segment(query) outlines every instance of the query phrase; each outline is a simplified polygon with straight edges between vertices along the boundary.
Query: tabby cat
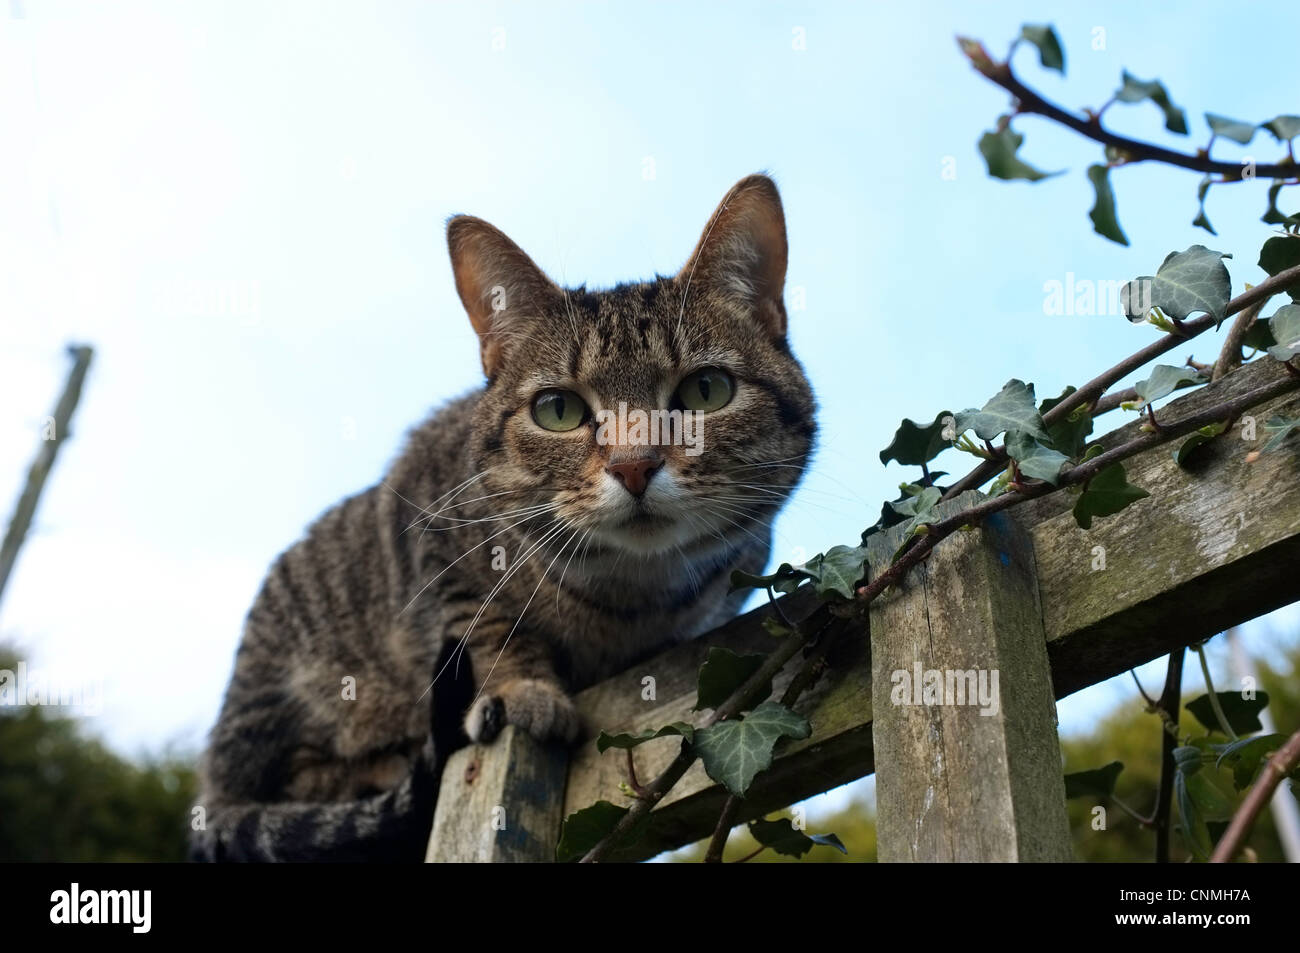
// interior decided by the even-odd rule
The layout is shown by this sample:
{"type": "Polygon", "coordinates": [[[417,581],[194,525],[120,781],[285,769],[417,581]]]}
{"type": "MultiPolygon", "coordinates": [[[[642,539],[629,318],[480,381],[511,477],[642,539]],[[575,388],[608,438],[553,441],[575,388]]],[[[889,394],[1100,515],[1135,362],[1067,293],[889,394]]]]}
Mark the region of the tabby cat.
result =
{"type": "Polygon", "coordinates": [[[768,557],[772,520],[801,475],[815,438],[814,401],[804,373],[788,349],[783,295],[788,249],[780,197],[770,178],[751,175],[726,194],[681,273],[598,292],[557,287],[505,234],[474,216],[454,216],[446,229],[456,287],[479,339],[486,386],[443,407],[417,428],[381,482],[330,509],[275,562],[250,611],[223,706],[203,759],[193,854],[197,859],[249,861],[421,859],[431,824],[440,758],[464,738],[488,743],[509,723],[542,739],[574,744],[583,730],[569,694],[727,620],[740,606],[728,592],[731,570],[761,571],[768,557]],[[684,422],[665,426],[653,442],[635,427],[601,426],[617,410],[631,420],[636,409],[691,411],[694,442],[684,422]],[[445,712],[457,671],[472,673],[472,687],[445,712]]]}

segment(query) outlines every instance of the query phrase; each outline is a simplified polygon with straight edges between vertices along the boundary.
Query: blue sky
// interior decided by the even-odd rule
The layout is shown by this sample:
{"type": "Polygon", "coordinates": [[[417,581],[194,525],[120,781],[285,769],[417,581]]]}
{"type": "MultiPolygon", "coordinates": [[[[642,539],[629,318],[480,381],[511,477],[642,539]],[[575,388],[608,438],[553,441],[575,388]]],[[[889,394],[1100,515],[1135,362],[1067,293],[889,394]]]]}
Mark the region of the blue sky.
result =
{"type": "MultiPolygon", "coordinates": [[[[1112,108],[1112,128],[1188,149],[1205,143],[1204,110],[1256,121],[1300,109],[1291,61],[1300,12],[1286,1],[1229,10],[1218,4],[1057,3],[956,4],[68,3],[21,0],[0,19],[0,250],[0,503],[11,505],[66,372],[65,341],[88,340],[98,352],[78,415],[0,613],[0,637],[20,644],[33,663],[103,678],[109,702],[97,726],[121,750],[199,744],[216,713],[246,610],[269,562],[332,502],[377,480],[411,424],[481,379],[476,345],[452,285],[441,229],[448,215],[469,211],[503,228],[558,280],[599,286],[678,269],[726,187],[750,171],[768,170],[782,187],[790,238],[789,286],[803,289],[807,307],[791,314],[791,335],[821,400],[821,451],[807,484],[778,524],[777,560],[855,540],[906,473],[877,461],[900,419],[980,404],[1012,376],[1034,380],[1042,396],[1090,377],[1154,335],[1115,316],[1046,316],[1043,285],[1057,279],[1121,280],[1151,272],[1169,251],[1200,242],[1233,253],[1234,289],[1257,279],[1264,183],[1212,190],[1208,211],[1220,237],[1194,229],[1196,175],[1158,167],[1121,169],[1113,176],[1129,249],[1094,236],[1087,218],[1092,192],[1082,173],[1100,150],[1032,116],[1017,120],[1030,161],[1068,174],[1036,185],[988,180],[975,147],[1008,100],[968,68],[952,37],[969,33],[1000,54],[1023,22],[1054,22],[1067,52],[1067,77],[1042,71],[1028,48],[1015,57],[1021,77],[1067,107],[1101,104],[1117,86],[1121,68],[1163,80],[1192,123],[1190,140],[1165,134],[1153,105],[1112,108]]],[[[1133,696],[1129,686],[1095,688],[1061,705],[1063,727],[1081,729],[1103,704],[1133,696]]],[[[1296,612],[1250,627],[1256,649],[1298,629],[1296,612]]],[[[1218,345],[1209,339],[1175,355],[1211,359],[1218,345]]],[[[1219,142],[1215,155],[1234,159],[1252,150],[1219,142]]],[[[1272,158],[1278,148],[1263,134],[1251,147],[1272,158]]]]}

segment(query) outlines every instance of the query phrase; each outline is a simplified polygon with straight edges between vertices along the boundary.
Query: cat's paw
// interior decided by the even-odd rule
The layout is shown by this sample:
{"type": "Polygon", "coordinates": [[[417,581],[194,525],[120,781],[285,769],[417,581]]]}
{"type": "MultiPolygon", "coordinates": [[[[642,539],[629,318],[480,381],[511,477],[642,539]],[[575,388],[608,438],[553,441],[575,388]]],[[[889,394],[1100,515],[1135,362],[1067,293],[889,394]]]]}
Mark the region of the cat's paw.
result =
{"type": "Polygon", "coordinates": [[[532,679],[518,679],[506,683],[492,694],[483,693],[465,715],[465,731],[476,744],[493,741],[507,723],[526,731],[539,741],[557,740],[571,745],[577,738],[582,724],[575,705],[563,689],[551,682],[532,679]]]}

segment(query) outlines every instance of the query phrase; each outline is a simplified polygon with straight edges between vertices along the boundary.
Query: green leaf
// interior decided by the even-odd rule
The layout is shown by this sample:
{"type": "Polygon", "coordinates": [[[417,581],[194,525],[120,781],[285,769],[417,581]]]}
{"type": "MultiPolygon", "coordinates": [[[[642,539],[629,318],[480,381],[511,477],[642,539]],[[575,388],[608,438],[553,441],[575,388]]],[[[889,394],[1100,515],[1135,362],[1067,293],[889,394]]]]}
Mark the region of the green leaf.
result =
{"type": "Polygon", "coordinates": [[[1052,26],[1048,25],[1031,25],[1027,24],[1022,27],[1021,37],[1036,46],[1039,52],[1040,64],[1045,68],[1052,69],[1065,74],[1064,54],[1058,38],[1052,26]]]}
{"type": "MultiPolygon", "coordinates": [[[[1215,692],[1229,725],[1237,735],[1241,735],[1261,731],[1262,725],[1257,714],[1268,704],[1268,692],[1258,691],[1255,698],[1244,698],[1241,692],[1215,692]]],[[[1188,703],[1185,707],[1208,731],[1222,733],[1208,694],[1204,694],[1188,703]]]]}
{"type": "Polygon", "coordinates": [[[1139,399],[1134,408],[1139,409],[1172,393],[1177,389],[1186,386],[1206,383],[1207,379],[1203,373],[1190,366],[1157,365],[1148,379],[1137,383],[1135,387],[1139,399]]]}
{"type": "Polygon", "coordinates": [[[1168,255],[1154,277],[1144,276],[1128,283],[1121,293],[1129,321],[1142,321],[1151,308],[1158,308],[1171,318],[1180,321],[1195,313],[1202,312],[1212,315],[1218,323],[1222,322],[1231,293],[1230,277],[1222,259],[1230,256],[1194,244],[1186,250],[1168,255]]]}
{"type": "Polygon", "coordinates": [[[1300,134],[1300,116],[1290,115],[1282,115],[1260,125],[1267,130],[1280,142],[1288,141],[1300,134]]]}
{"type": "Polygon", "coordinates": [[[629,809],[602,800],[569,816],[563,822],[559,844],[556,849],[556,860],[563,863],[580,859],[613,831],[616,826],[629,809]]]}
{"type": "Polygon", "coordinates": [[[898,429],[891,444],[880,452],[881,463],[886,464],[892,459],[904,465],[922,465],[927,463],[950,445],[952,441],[943,439],[944,419],[950,415],[950,411],[943,411],[935,417],[933,424],[925,426],[918,425],[909,419],[904,419],[898,429]]]}
{"type": "Polygon", "coordinates": [[[1197,194],[1199,206],[1197,216],[1191,224],[1195,227],[1201,227],[1213,235],[1217,235],[1205,212],[1205,199],[1213,181],[1210,176],[1206,176],[1199,184],[1197,194]]]}
{"type": "Polygon", "coordinates": [[[936,487],[925,487],[920,493],[909,496],[901,502],[895,502],[888,504],[896,513],[907,518],[902,532],[905,538],[911,536],[922,524],[934,522],[937,518],[935,508],[941,497],[941,491],[936,487]]]}
{"type": "Polygon", "coordinates": [[[1181,829],[1188,846],[1197,857],[1203,860],[1208,859],[1212,847],[1208,830],[1204,820],[1197,811],[1195,803],[1188,789],[1188,775],[1180,770],[1175,773],[1174,780],[1175,794],[1181,820],[1181,829]]]}
{"type": "Polygon", "coordinates": [[[1226,820],[1231,818],[1234,806],[1231,800],[1220,790],[1207,773],[1197,773],[1186,777],[1187,792],[1197,809],[1197,816],[1211,820],[1226,820]]]}
{"type": "Polygon", "coordinates": [[[987,164],[988,174],[992,177],[1005,180],[1013,180],[1022,179],[1035,182],[1045,178],[1060,174],[1059,172],[1045,173],[1027,164],[1015,155],[1023,141],[1023,137],[1007,127],[997,131],[986,132],[979,141],[979,149],[987,164]]]}
{"type": "MultiPolygon", "coordinates": [[[[700,668],[698,678],[698,696],[694,711],[717,708],[760,669],[766,656],[760,654],[740,655],[728,649],[710,646],[706,660],[700,668]]],[[[757,701],[761,701],[771,694],[771,680],[757,697],[757,701]]]]}
{"type": "Polygon", "coordinates": [[[1214,135],[1230,139],[1244,145],[1249,143],[1253,138],[1258,127],[1252,124],[1230,119],[1206,112],[1205,118],[1214,135]]]}
{"type": "Polygon", "coordinates": [[[775,701],[767,701],[760,705],[742,720],[726,720],[718,722],[697,732],[694,748],[699,754],[707,774],[715,781],[723,785],[734,795],[743,797],[757,773],[770,766],[775,745],[784,737],[800,739],[809,737],[812,731],[807,719],[775,701]]]}
{"type": "MultiPolygon", "coordinates": [[[[1276,236],[1265,242],[1261,249],[1258,265],[1270,275],[1274,275],[1300,264],[1300,236],[1276,236]]],[[[1285,290],[1294,300],[1300,300],[1300,279],[1285,290]]]]}
{"type": "Polygon", "coordinates": [[[775,821],[759,819],[749,823],[749,831],[758,843],[782,855],[800,858],[815,846],[820,845],[832,846],[847,855],[847,849],[834,833],[809,835],[795,829],[789,818],[781,818],[775,821]]]}
{"type": "Polygon", "coordinates": [[[1300,353],[1300,305],[1290,304],[1282,307],[1268,319],[1272,336],[1278,343],[1268,349],[1269,355],[1280,361],[1289,361],[1300,353]]]}
{"type": "Polygon", "coordinates": [[[1044,441],[1049,441],[1050,437],[1044,428],[1036,406],[1033,385],[1012,379],[979,410],[969,409],[955,415],[953,431],[956,436],[973,429],[978,437],[989,441],[1008,430],[1018,430],[1044,441]]]}
{"type": "Polygon", "coordinates": [[[1018,430],[1008,432],[1005,443],[1009,456],[1017,462],[1020,473],[1026,476],[1047,481],[1055,486],[1062,467],[1069,460],[1066,455],[1045,445],[1033,437],[1018,430]]]}
{"type": "Polygon", "coordinates": [[[752,588],[764,589],[770,587],[783,591],[793,591],[792,588],[785,588],[786,583],[792,583],[796,586],[806,578],[796,569],[788,563],[783,563],[773,573],[765,575],[758,575],[738,570],[732,571],[730,579],[730,591],[752,588]]]}
{"type": "Polygon", "coordinates": [[[1084,529],[1090,529],[1094,518],[1116,514],[1131,504],[1150,495],[1147,491],[1128,483],[1122,463],[1115,463],[1102,470],[1088,482],[1076,502],[1073,512],[1077,525],[1084,529]]]}
{"type": "Polygon", "coordinates": [[[600,754],[610,748],[630,749],[650,740],[674,735],[683,737],[688,743],[693,740],[694,728],[691,724],[684,722],[675,722],[657,729],[648,729],[640,732],[611,734],[601,731],[597,739],[596,746],[600,754]]]}
{"type": "Polygon", "coordinates": [[[1125,103],[1135,103],[1149,100],[1156,104],[1163,112],[1165,117],[1165,128],[1174,133],[1186,135],[1188,131],[1185,115],[1181,108],[1172,103],[1164,86],[1158,81],[1139,81],[1125,70],[1122,74],[1123,85],[1115,96],[1117,101],[1125,103]]]}
{"type": "Polygon", "coordinates": [[[1256,351],[1265,350],[1277,343],[1272,334],[1267,321],[1256,318],[1250,326],[1243,337],[1242,342],[1243,346],[1256,351]]]}
{"type": "Polygon", "coordinates": [[[1114,193],[1109,181],[1109,167],[1095,163],[1087,169],[1087,176],[1094,189],[1095,201],[1089,215],[1096,233],[1121,245],[1128,246],[1129,242],[1118,222],[1114,193]]]}
{"type": "Polygon", "coordinates": [[[1276,182],[1268,189],[1268,208],[1265,214],[1261,217],[1261,221],[1267,224],[1273,224],[1294,227],[1300,224],[1300,213],[1293,214],[1288,216],[1280,210],[1277,203],[1281,190],[1287,183],[1276,182]]]}
{"type": "Polygon", "coordinates": [[[1102,768],[1065,775],[1066,799],[1072,799],[1082,797],[1108,797],[1113,795],[1118,777],[1124,768],[1122,762],[1115,761],[1102,768]]]}
{"type": "Polygon", "coordinates": [[[1239,739],[1219,748],[1220,752],[1216,767],[1230,767],[1233,771],[1235,789],[1240,791],[1250,786],[1264,761],[1271,753],[1279,749],[1287,740],[1286,735],[1271,733],[1239,739]]]}
{"type": "Polygon", "coordinates": [[[1261,448],[1261,452],[1272,452],[1278,450],[1292,431],[1300,427],[1300,417],[1288,419],[1280,415],[1274,415],[1267,420],[1264,425],[1265,434],[1269,434],[1269,438],[1261,448]]]}
{"type": "MultiPolygon", "coordinates": [[[[866,574],[867,551],[865,547],[853,547],[837,545],[823,554],[819,554],[808,561],[802,569],[812,580],[815,591],[823,598],[833,593],[849,600],[854,598],[856,588],[866,574]]],[[[930,488],[935,494],[939,493],[936,489],[930,488]]]]}
{"type": "MultiPolygon", "coordinates": [[[[1071,458],[1077,457],[1082,450],[1087,438],[1093,432],[1093,421],[1088,409],[1088,404],[1084,404],[1073,411],[1062,420],[1047,427],[1050,439],[1050,445],[1071,458]]],[[[1075,392],[1076,388],[1070,386],[1065,389],[1059,397],[1044,399],[1039,408],[1040,414],[1044,416],[1061,402],[1075,392]]]]}
{"type": "Polygon", "coordinates": [[[1227,428],[1227,422],[1219,422],[1200,428],[1186,439],[1172,454],[1174,459],[1178,466],[1183,467],[1187,465],[1194,451],[1199,447],[1207,443],[1224,432],[1227,428]]]}

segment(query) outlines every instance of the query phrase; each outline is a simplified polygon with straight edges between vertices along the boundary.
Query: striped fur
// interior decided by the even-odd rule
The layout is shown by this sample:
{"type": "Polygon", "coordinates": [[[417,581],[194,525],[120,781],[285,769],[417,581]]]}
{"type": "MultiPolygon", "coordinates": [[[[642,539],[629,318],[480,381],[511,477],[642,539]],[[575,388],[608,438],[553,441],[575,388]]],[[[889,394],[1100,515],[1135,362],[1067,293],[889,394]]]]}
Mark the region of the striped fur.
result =
{"type": "Polygon", "coordinates": [[[771,521],[800,476],[814,440],[814,402],[803,372],[786,345],[784,221],[772,181],[756,175],[736,185],[710,220],[692,257],[678,274],[598,292],[554,286],[509,239],[479,219],[455,217],[447,227],[457,285],[480,339],[487,384],[442,408],[416,429],[382,482],[327,511],[273,566],[250,611],[227,694],[201,766],[204,829],[194,835],[194,856],[214,860],[419,859],[430,825],[440,756],[465,737],[487,743],[509,722],[543,738],[572,743],[590,726],[581,726],[568,694],[716,626],[735,613],[740,597],[727,594],[732,569],[760,571],[768,558],[771,521]],[[541,388],[563,386],[597,407],[665,408],[683,376],[704,366],[724,367],[736,380],[732,402],[705,417],[702,454],[660,446],[665,463],[638,498],[619,485],[604,468],[621,447],[599,444],[590,422],[564,434],[545,431],[531,418],[531,400],[541,388]],[[457,675],[468,680],[468,695],[454,698],[457,675]]]}

